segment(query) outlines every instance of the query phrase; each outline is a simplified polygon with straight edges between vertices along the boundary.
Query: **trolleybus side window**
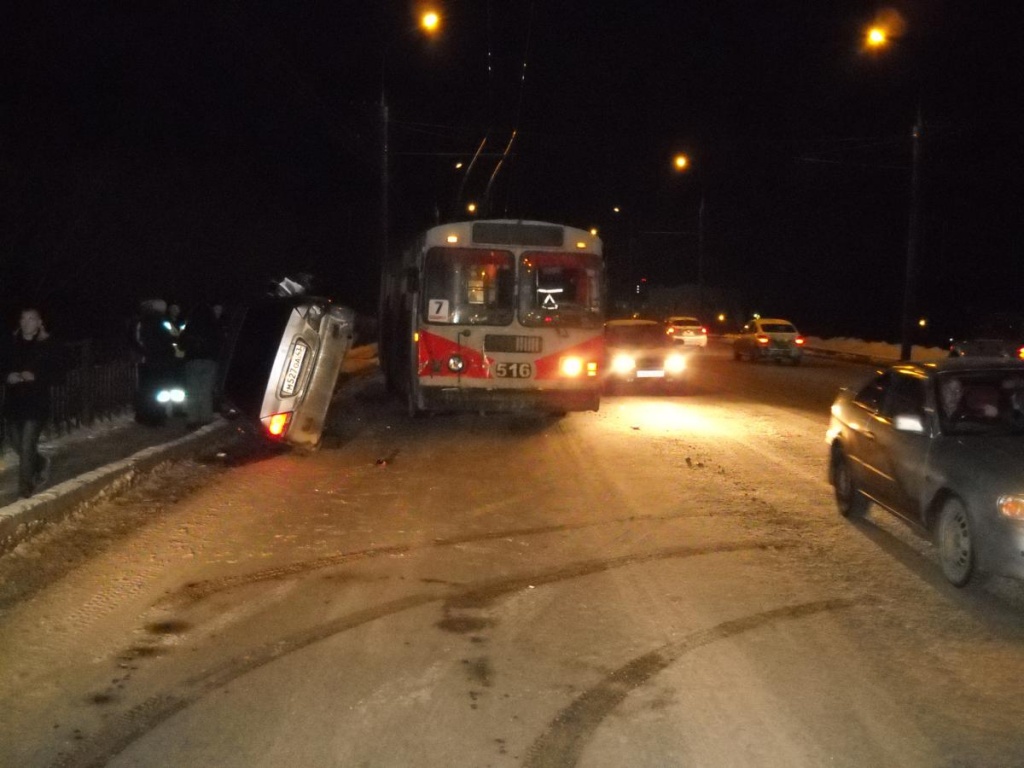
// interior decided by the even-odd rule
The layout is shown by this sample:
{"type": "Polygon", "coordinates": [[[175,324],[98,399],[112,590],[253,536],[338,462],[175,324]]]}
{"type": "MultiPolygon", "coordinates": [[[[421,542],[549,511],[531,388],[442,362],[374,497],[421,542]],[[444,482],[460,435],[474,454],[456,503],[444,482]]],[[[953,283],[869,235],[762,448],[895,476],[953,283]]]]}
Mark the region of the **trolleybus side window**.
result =
{"type": "Polygon", "coordinates": [[[601,263],[599,257],[585,253],[543,252],[527,252],[521,258],[519,309],[520,322],[526,326],[554,325],[589,328],[598,327],[602,324],[601,299],[601,263]]]}
{"type": "Polygon", "coordinates": [[[424,317],[428,323],[472,324],[483,325],[509,325],[514,317],[514,257],[509,251],[440,247],[429,249],[424,262],[422,294],[424,317]]]}

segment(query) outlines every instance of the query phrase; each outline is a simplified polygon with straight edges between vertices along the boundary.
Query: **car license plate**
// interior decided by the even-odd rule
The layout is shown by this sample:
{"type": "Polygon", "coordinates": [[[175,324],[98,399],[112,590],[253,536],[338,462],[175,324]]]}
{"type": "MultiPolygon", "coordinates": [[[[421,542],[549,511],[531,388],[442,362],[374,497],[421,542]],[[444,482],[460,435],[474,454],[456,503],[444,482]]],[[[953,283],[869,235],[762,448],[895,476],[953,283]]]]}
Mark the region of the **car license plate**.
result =
{"type": "Polygon", "coordinates": [[[281,390],[282,396],[290,396],[294,395],[297,388],[302,367],[304,360],[309,348],[304,340],[298,339],[292,349],[290,359],[281,390]]]}
{"type": "Polygon", "coordinates": [[[664,378],[664,370],[639,370],[635,373],[637,378],[664,378]]]}

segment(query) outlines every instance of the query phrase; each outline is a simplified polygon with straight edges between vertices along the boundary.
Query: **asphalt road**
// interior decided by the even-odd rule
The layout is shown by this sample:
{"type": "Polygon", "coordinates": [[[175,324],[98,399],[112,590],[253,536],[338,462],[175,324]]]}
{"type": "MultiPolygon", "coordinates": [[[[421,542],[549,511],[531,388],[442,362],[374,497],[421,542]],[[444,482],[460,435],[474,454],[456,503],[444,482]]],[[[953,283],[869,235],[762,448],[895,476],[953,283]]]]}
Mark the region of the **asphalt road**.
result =
{"type": "Polygon", "coordinates": [[[877,512],[855,525],[836,514],[825,476],[826,411],[837,386],[864,378],[871,369],[818,359],[797,368],[734,362],[722,349],[711,349],[694,360],[694,384],[682,395],[641,392],[606,398],[600,411],[557,420],[467,415],[408,420],[373,377],[335,408],[324,450],[310,458],[267,452],[239,443],[226,459],[208,456],[171,467],[124,496],[0,559],[0,765],[35,766],[822,766],[998,766],[1020,764],[1024,749],[1018,679],[1024,668],[1024,591],[1000,579],[962,592],[945,584],[929,545],[877,512]]]}

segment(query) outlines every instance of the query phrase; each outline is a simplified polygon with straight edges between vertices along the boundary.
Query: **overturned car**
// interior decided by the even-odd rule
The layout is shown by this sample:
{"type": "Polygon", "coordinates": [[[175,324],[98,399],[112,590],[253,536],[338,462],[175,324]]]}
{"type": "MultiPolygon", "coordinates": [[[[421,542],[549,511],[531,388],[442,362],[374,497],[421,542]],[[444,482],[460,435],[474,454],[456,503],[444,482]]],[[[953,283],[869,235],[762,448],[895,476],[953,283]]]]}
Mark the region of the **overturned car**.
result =
{"type": "Polygon", "coordinates": [[[334,304],[329,299],[307,296],[292,281],[284,280],[278,293],[244,307],[233,317],[221,384],[224,405],[255,422],[267,438],[306,450],[315,450],[320,444],[328,408],[331,402],[342,363],[351,346],[354,335],[354,311],[334,304]]]}

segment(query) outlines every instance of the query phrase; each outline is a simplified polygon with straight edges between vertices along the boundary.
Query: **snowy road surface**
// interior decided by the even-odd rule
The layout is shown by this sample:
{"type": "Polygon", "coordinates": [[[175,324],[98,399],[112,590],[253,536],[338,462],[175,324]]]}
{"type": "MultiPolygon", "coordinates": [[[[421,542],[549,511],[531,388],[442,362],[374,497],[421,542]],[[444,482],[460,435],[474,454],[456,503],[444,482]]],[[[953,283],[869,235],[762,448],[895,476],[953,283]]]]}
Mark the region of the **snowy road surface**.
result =
{"type": "Polygon", "coordinates": [[[827,406],[838,384],[864,377],[869,369],[809,358],[801,368],[736,363],[714,348],[695,362],[699,382],[684,396],[643,393],[606,398],[600,411],[553,420],[471,415],[408,420],[374,378],[336,410],[324,450],[311,457],[260,453],[243,444],[226,461],[210,456],[177,465],[127,494],[0,557],[0,760],[2,766],[788,766],[998,766],[1024,761],[1024,701],[1019,692],[1024,665],[1024,591],[1005,580],[959,592],[945,583],[929,546],[877,511],[856,525],[836,514],[824,473],[827,406]]]}

